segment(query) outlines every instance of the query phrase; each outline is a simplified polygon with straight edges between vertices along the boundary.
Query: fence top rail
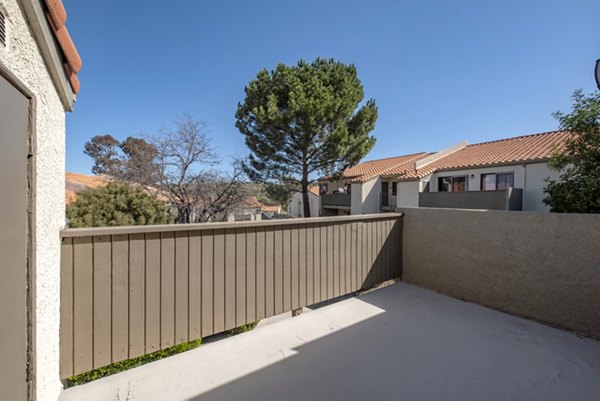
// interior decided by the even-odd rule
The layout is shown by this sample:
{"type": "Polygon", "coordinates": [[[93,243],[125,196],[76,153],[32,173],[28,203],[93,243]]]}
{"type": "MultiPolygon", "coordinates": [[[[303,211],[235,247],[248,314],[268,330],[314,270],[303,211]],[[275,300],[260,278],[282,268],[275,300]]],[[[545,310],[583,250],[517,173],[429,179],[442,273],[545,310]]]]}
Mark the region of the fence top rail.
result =
{"type": "Polygon", "coordinates": [[[290,225],[311,224],[364,221],[382,219],[392,219],[401,217],[404,213],[380,213],[374,214],[343,216],[304,218],[295,218],[275,220],[232,222],[183,224],[148,225],[140,226],[127,226],[107,227],[85,228],[69,228],[61,230],[60,234],[62,238],[95,236],[104,235],[114,235],[167,232],[193,231],[256,227],[265,227],[290,225]]]}

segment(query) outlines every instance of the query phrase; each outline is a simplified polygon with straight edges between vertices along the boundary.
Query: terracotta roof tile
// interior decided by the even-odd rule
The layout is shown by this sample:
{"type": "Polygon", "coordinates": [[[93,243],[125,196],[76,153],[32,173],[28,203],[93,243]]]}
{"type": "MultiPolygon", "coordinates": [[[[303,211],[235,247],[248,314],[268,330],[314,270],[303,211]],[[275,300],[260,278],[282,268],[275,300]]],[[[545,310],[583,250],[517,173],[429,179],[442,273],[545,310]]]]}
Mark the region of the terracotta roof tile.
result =
{"type": "Polygon", "coordinates": [[[351,179],[357,182],[364,182],[380,175],[386,171],[408,163],[412,163],[428,155],[427,153],[418,153],[414,154],[401,156],[364,162],[345,170],[342,174],[342,178],[351,179]]]}
{"type": "Polygon", "coordinates": [[[45,0],[47,8],[47,17],[54,31],[57,40],[61,48],[64,57],[69,67],[65,67],[73,91],[76,95],[80,89],[80,84],[77,76],[83,65],[82,60],[65,25],[67,18],[67,14],[61,0],[45,0]]]}
{"type": "Polygon", "coordinates": [[[553,131],[544,133],[534,134],[469,145],[438,160],[421,168],[416,172],[413,168],[412,175],[407,174],[405,179],[424,177],[436,171],[452,170],[461,168],[465,168],[518,163],[528,161],[544,161],[551,157],[555,148],[559,149],[563,146],[564,142],[571,134],[565,131],[553,131]]]}
{"type": "Polygon", "coordinates": [[[416,180],[427,176],[437,171],[452,170],[456,169],[516,163],[528,161],[546,161],[552,154],[556,146],[559,150],[563,146],[564,142],[571,134],[565,131],[553,131],[543,133],[521,136],[476,144],[466,146],[418,169],[415,168],[415,162],[428,156],[433,153],[421,153],[364,162],[344,171],[343,177],[358,182],[364,182],[378,176],[398,176],[398,180],[416,180]]]}

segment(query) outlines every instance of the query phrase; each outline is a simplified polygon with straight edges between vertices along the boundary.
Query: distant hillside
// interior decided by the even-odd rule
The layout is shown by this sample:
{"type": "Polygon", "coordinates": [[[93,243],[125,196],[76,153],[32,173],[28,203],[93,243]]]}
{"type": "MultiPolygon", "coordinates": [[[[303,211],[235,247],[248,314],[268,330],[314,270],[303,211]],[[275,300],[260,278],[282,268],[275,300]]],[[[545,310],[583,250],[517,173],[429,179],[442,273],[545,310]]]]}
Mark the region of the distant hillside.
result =
{"type": "Polygon", "coordinates": [[[78,195],[77,194],[83,190],[91,188],[96,188],[107,185],[108,183],[112,181],[110,177],[105,175],[87,175],[68,172],[65,175],[66,186],[65,187],[65,198],[67,206],[77,200],[78,195]]]}

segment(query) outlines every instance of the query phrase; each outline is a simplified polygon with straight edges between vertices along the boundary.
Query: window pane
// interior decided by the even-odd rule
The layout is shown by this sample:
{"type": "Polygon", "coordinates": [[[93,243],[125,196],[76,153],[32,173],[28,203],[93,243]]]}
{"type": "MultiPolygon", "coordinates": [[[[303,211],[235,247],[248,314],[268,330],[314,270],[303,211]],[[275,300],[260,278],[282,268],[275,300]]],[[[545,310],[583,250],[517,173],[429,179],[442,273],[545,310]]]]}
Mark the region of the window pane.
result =
{"type": "Polygon", "coordinates": [[[438,180],[438,191],[441,192],[446,192],[450,191],[451,186],[452,182],[452,177],[440,177],[438,180]]]}
{"type": "Polygon", "coordinates": [[[397,195],[397,182],[393,182],[392,185],[392,195],[395,196],[397,195]]]}
{"type": "Polygon", "coordinates": [[[462,176],[463,177],[452,177],[452,191],[455,192],[463,192],[467,190],[467,188],[466,177],[462,176]]]}
{"type": "Polygon", "coordinates": [[[497,174],[497,184],[496,188],[500,190],[502,189],[506,189],[510,187],[513,187],[513,173],[505,173],[501,174],[497,174]]]}
{"type": "Polygon", "coordinates": [[[481,190],[495,190],[496,188],[496,174],[483,174],[481,177],[481,190]]]}
{"type": "Polygon", "coordinates": [[[387,182],[382,182],[382,192],[384,193],[388,193],[389,191],[389,183],[387,182]]]}

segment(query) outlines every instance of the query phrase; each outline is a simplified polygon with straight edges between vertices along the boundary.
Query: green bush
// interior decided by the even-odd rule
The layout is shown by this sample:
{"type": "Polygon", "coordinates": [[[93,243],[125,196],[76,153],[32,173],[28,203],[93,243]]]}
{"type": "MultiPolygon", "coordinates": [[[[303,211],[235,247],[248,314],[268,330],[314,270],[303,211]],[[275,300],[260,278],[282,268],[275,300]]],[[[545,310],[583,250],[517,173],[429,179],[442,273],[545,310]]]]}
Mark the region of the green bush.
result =
{"type": "Polygon", "coordinates": [[[134,187],[124,183],[111,182],[107,186],[85,190],[79,193],[77,201],[67,207],[68,226],[72,228],[85,227],[96,227],[163,224],[171,222],[168,215],[166,206],[156,198],[146,193],[143,189],[134,187]]]}
{"type": "Polygon", "coordinates": [[[202,339],[184,343],[135,358],[130,359],[114,363],[94,370],[70,377],[66,381],[66,387],[69,387],[86,383],[139,366],[173,355],[196,348],[201,345],[202,339]]]}

